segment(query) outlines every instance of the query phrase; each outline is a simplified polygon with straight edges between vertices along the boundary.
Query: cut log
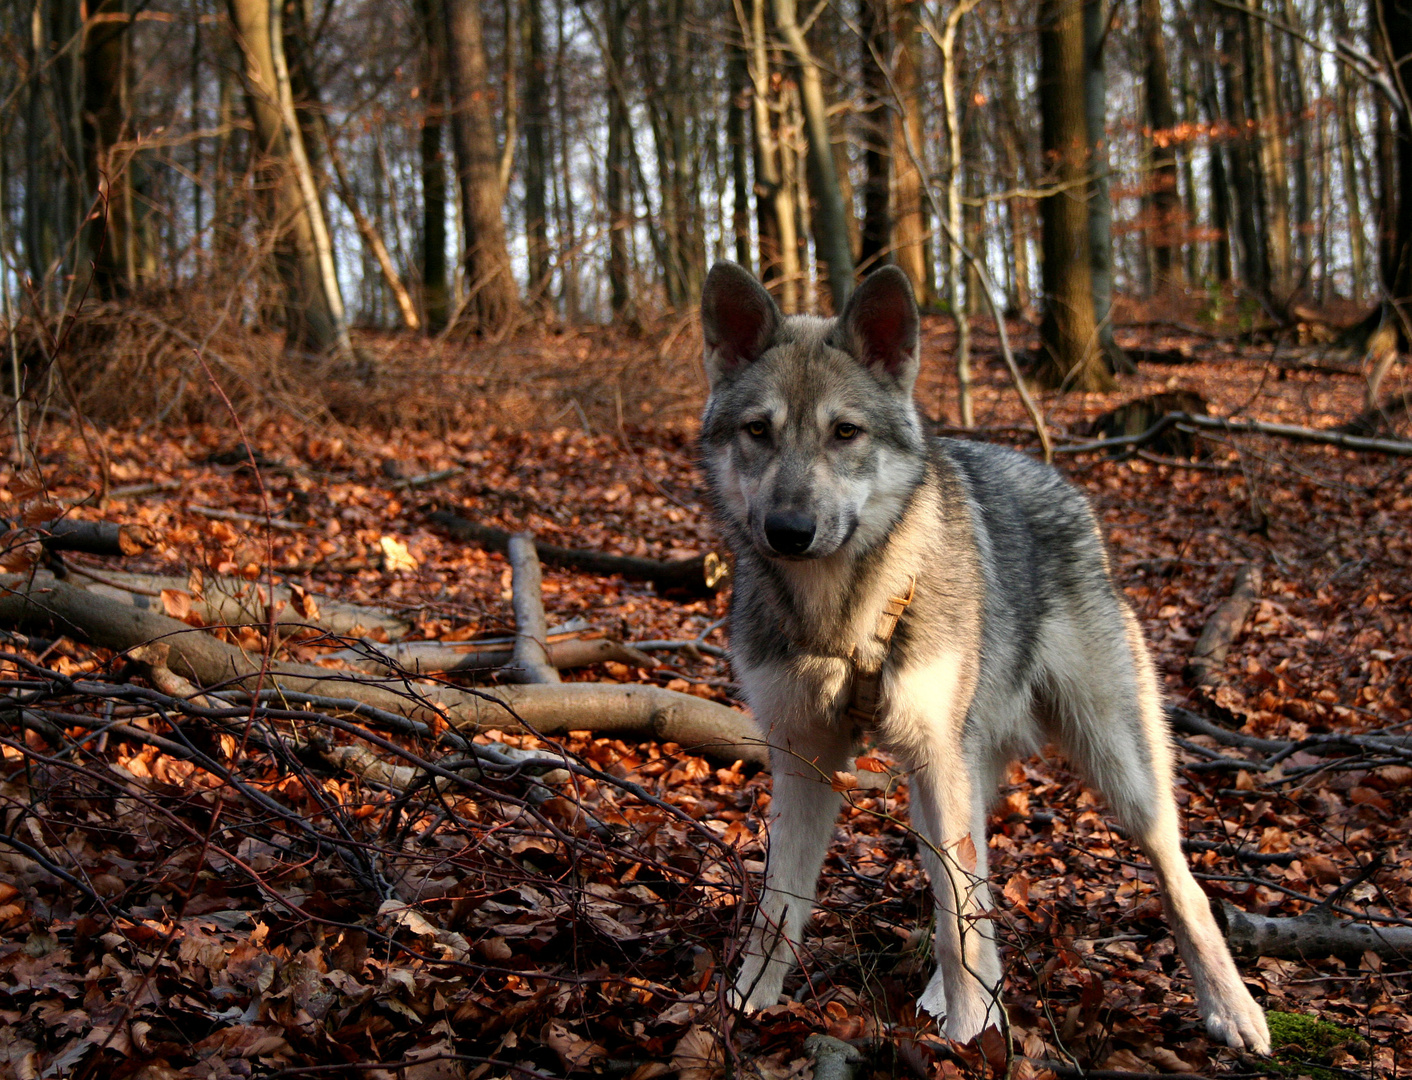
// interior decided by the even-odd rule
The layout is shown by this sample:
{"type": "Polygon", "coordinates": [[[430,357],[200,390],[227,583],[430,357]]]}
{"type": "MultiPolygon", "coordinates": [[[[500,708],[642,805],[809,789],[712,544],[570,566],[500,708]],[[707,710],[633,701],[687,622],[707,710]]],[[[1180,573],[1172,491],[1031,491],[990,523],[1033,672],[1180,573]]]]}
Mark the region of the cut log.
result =
{"type": "Polygon", "coordinates": [[[35,527],[41,544],[50,551],[71,551],[104,556],[135,556],[156,545],[158,538],[156,531],[145,525],[67,519],[57,519],[35,527]]]}
{"type": "Polygon", "coordinates": [[[767,767],[768,749],[747,716],[709,700],[652,686],[587,683],[495,687],[472,691],[435,684],[408,684],[402,679],[378,681],[364,675],[301,664],[274,664],[261,677],[261,659],[169,617],[59,581],[40,581],[17,575],[0,575],[0,626],[16,628],[27,626],[42,627],[121,652],[159,639],[169,646],[168,668],[202,690],[232,685],[251,690],[257,681],[301,693],[344,697],[436,727],[449,723],[469,736],[487,730],[559,734],[572,730],[592,730],[600,734],[675,742],[686,750],[729,763],[736,760],[767,767]]]}
{"type": "MultiPolygon", "coordinates": [[[[663,593],[684,593],[696,596],[711,596],[725,585],[729,577],[728,563],[715,552],[680,560],[665,561],[560,547],[537,542],[537,552],[541,561],[550,565],[605,576],[617,575],[632,580],[650,581],[663,593]]],[[[512,534],[503,530],[472,522],[453,513],[438,511],[429,515],[429,520],[443,528],[455,538],[475,543],[489,550],[506,554],[512,534]]]]}
{"type": "Polygon", "coordinates": [[[1292,958],[1335,955],[1360,956],[1368,950],[1383,956],[1406,956],[1412,949],[1412,926],[1382,926],[1336,918],[1327,910],[1318,908],[1297,917],[1272,917],[1249,913],[1224,902],[1215,912],[1228,940],[1235,951],[1261,956],[1292,958]]]}
{"type": "Polygon", "coordinates": [[[533,535],[527,532],[511,536],[507,550],[512,572],[512,602],[516,625],[512,662],[501,672],[507,681],[529,683],[552,684],[561,682],[558,671],[551,661],[547,649],[547,624],[542,597],[542,573],[533,535]]]}
{"type": "Polygon", "coordinates": [[[1259,567],[1252,564],[1243,564],[1237,569],[1231,594],[1217,608],[1205,625],[1183,673],[1188,684],[1194,688],[1209,685],[1216,681],[1224,664],[1230,648],[1242,630],[1252,608],[1259,598],[1262,578],[1259,567]]]}
{"type": "MultiPolygon", "coordinates": [[[[276,622],[293,626],[315,626],[340,636],[358,637],[382,631],[391,640],[403,638],[413,628],[410,621],[380,609],[314,596],[318,615],[309,618],[293,607],[291,590],[284,586],[275,586],[274,601],[284,605],[276,615],[276,622]]],[[[268,587],[262,583],[237,579],[225,584],[222,580],[206,581],[200,597],[192,596],[192,610],[206,623],[212,625],[264,624],[267,620],[263,602],[268,598],[268,587]]],[[[75,583],[87,591],[120,601],[140,610],[166,613],[161,595],[163,591],[190,593],[190,584],[187,578],[105,571],[102,581],[84,580],[75,583]]],[[[47,574],[37,579],[48,584],[47,574]]]]}

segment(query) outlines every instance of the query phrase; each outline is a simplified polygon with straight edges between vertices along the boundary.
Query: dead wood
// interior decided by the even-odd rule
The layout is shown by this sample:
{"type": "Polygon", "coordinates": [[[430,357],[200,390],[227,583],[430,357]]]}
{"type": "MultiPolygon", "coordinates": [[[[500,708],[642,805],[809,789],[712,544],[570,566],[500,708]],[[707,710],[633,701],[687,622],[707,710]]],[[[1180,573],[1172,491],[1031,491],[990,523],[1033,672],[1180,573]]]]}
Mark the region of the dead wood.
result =
{"type": "Polygon", "coordinates": [[[70,551],[105,556],[134,556],[146,551],[159,541],[155,530],[143,525],[81,520],[64,518],[50,521],[34,527],[41,544],[50,551],[70,551]]]}
{"type": "MultiPolygon", "coordinates": [[[[361,670],[382,672],[392,669],[402,669],[416,673],[468,674],[502,668],[514,660],[512,639],[487,642],[445,643],[437,641],[402,642],[376,647],[375,652],[364,648],[342,650],[329,655],[361,670]]],[[[649,669],[657,666],[655,660],[642,650],[609,637],[558,636],[550,634],[546,644],[549,662],[559,671],[612,661],[649,669]]]]}
{"type": "Polygon", "coordinates": [[[501,673],[508,681],[547,684],[560,683],[560,677],[547,652],[547,623],[542,597],[542,578],[540,564],[533,535],[527,532],[514,535],[509,540],[507,552],[512,572],[512,603],[516,626],[512,663],[501,673]]]}
{"type": "MultiPolygon", "coordinates": [[[[1207,403],[1200,395],[1190,390],[1179,389],[1133,399],[1097,417],[1090,426],[1088,434],[1105,438],[1140,435],[1153,427],[1156,422],[1169,413],[1178,412],[1204,416],[1208,414],[1207,403]]],[[[1195,457],[1200,449],[1200,441],[1197,436],[1174,425],[1153,438],[1148,445],[1157,452],[1185,458],[1195,457]]]]}
{"type": "MultiPolygon", "coordinates": [[[[192,593],[190,580],[178,577],[106,571],[101,578],[73,582],[87,591],[129,604],[140,610],[166,613],[163,591],[190,595],[191,610],[209,625],[265,624],[269,620],[264,607],[269,598],[268,586],[260,582],[207,580],[199,596],[192,593]]],[[[357,637],[382,631],[392,640],[404,637],[412,629],[411,621],[383,610],[312,595],[300,605],[295,605],[292,590],[286,586],[274,587],[275,605],[283,605],[275,616],[276,623],[289,627],[314,626],[339,636],[357,637]]],[[[37,579],[48,583],[46,574],[37,579]]],[[[82,568],[71,568],[86,576],[82,568]]]]}
{"type": "MultiPolygon", "coordinates": [[[[685,593],[698,596],[712,595],[725,585],[729,575],[726,561],[714,552],[681,560],[665,561],[559,547],[551,544],[537,543],[537,552],[541,561],[549,565],[607,576],[617,575],[632,580],[650,581],[663,593],[685,593]]],[[[512,533],[476,523],[449,512],[437,511],[429,515],[429,520],[443,528],[455,538],[475,543],[489,550],[506,553],[512,533]]]]}
{"type": "Polygon", "coordinates": [[[1312,956],[1343,955],[1360,956],[1368,950],[1383,956],[1406,956],[1412,952],[1412,926],[1377,926],[1367,923],[1335,918],[1331,912],[1321,907],[1295,917],[1272,917],[1249,913],[1224,902],[1215,911],[1232,949],[1252,955],[1293,958],[1312,956]]]}
{"type": "Polygon", "coordinates": [[[487,730],[557,734],[572,730],[591,730],[606,735],[667,741],[726,762],[742,760],[751,765],[768,765],[767,748],[746,716],[717,703],[656,687],[630,684],[577,683],[494,687],[472,691],[439,685],[387,680],[305,664],[274,664],[261,676],[260,659],[172,618],[59,581],[40,581],[16,575],[0,575],[0,625],[45,627],[120,652],[160,639],[169,646],[168,668],[203,689],[229,685],[249,689],[257,683],[307,694],[337,695],[438,728],[449,723],[467,736],[487,730]]]}
{"type": "Polygon", "coordinates": [[[1139,448],[1148,445],[1175,425],[1193,429],[1214,430],[1232,434],[1255,434],[1326,445],[1359,452],[1381,453],[1399,456],[1412,456],[1412,440],[1373,438],[1351,435],[1332,429],[1326,430],[1306,428],[1293,425],[1255,421],[1240,421],[1173,411],[1165,415],[1141,434],[1109,438],[1054,449],[1054,453],[1083,453],[1123,447],[1139,448]]]}
{"type": "Polygon", "coordinates": [[[1242,630],[1252,608],[1259,598],[1262,579],[1260,568],[1252,564],[1243,564],[1237,568],[1231,594],[1221,602],[1204,627],[1193,650],[1192,657],[1184,669],[1184,679],[1193,687],[1209,685],[1217,680],[1230,648],[1242,630]]]}

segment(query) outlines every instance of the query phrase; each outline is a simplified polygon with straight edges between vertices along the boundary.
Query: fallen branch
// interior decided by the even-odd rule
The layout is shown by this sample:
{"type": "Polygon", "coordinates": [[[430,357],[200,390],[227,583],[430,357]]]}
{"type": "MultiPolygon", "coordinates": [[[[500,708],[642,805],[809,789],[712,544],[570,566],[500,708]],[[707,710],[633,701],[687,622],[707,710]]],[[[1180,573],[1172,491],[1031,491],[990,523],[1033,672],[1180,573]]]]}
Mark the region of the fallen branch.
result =
{"type": "MultiPolygon", "coordinates": [[[[448,723],[467,736],[489,730],[551,734],[587,729],[603,734],[669,741],[729,763],[738,760],[761,767],[768,764],[767,748],[746,715],[701,698],[656,687],[631,684],[576,683],[495,687],[472,691],[442,685],[373,680],[367,676],[303,664],[273,664],[263,676],[264,685],[310,694],[335,694],[439,729],[448,723]]],[[[160,639],[169,646],[168,668],[202,689],[224,686],[249,687],[260,673],[259,659],[174,619],[58,581],[34,581],[14,574],[0,576],[0,623],[7,627],[42,626],[120,652],[160,639]]]]}
{"type": "MultiPolygon", "coordinates": [[[[418,673],[434,673],[461,675],[503,668],[514,660],[513,639],[488,642],[447,643],[436,641],[401,642],[373,649],[363,648],[347,649],[328,654],[328,658],[339,659],[360,670],[379,672],[402,670],[418,673]]],[[[550,636],[546,643],[549,663],[559,670],[571,669],[611,661],[649,669],[657,666],[656,661],[641,649],[608,637],[550,636]]]]}
{"type": "MultiPolygon", "coordinates": [[[[208,625],[266,624],[265,603],[270,599],[267,585],[241,580],[231,589],[220,581],[207,581],[199,597],[191,593],[190,583],[186,578],[107,571],[100,577],[81,567],[69,567],[88,580],[75,583],[87,591],[126,603],[138,609],[166,613],[162,592],[191,594],[191,609],[208,625]]],[[[273,600],[282,606],[275,617],[277,623],[293,626],[317,626],[339,636],[357,637],[381,631],[390,639],[402,638],[412,629],[412,622],[380,609],[314,596],[314,606],[301,611],[294,605],[292,591],[286,586],[275,586],[273,600]]],[[[36,582],[49,583],[48,575],[39,575],[36,582]]]]}
{"type": "Polygon", "coordinates": [[[526,532],[511,536],[508,545],[508,556],[512,571],[512,602],[516,627],[512,663],[501,673],[510,681],[546,684],[560,683],[559,674],[547,651],[547,622],[543,605],[541,568],[532,534],[526,532]]]}
{"type": "Polygon", "coordinates": [[[1322,906],[1297,917],[1272,917],[1249,913],[1224,902],[1216,910],[1217,917],[1228,940],[1235,950],[1261,956],[1296,958],[1308,956],[1343,955],[1360,956],[1368,950],[1383,956],[1405,956],[1412,952],[1412,926],[1375,926],[1368,923],[1337,919],[1322,906]]]}
{"type": "Polygon", "coordinates": [[[1237,568],[1231,594],[1221,602],[1204,627],[1193,650],[1192,657],[1183,670],[1184,679],[1194,688],[1209,685],[1216,680],[1232,645],[1242,630],[1252,608],[1258,600],[1262,582],[1261,570],[1253,564],[1243,564],[1237,568]]]}
{"type": "Polygon", "coordinates": [[[211,519],[248,524],[285,531],[311,531],[314,527],[308,524],[295,522],[280,518],[267,517],[259,515],[197,505],[188,505],[187,511],[211,519]]]}
{"type": "Polygon", "coordinates": [[[1174,426],[1184,430],[1216,430],[1232,434],[1255,434],[1333,446],[1352,451],[1382,453],[1400,456],[1412,456],[1412,441],[1396,439],[1372,438],[1346,434],[1337,430],[1321,430],[1290,425],[1257,421],[1242,421],[1174,412],[1165,415],[1141,434],[1103,439],[1054,449],[1055,454],[1084,453],[1123,447],[1135,448],[1148,445],[1174,426]]]}
{"type": "MultiPolygon", "coordinates": [[[[660,592],[686,592],[693,595],[713,595],[728,581],[729,571],[726,562],[714,552],[682,560],[664,561],[560,547],[540,542],[536,545],[539,559],[550,565],[606,576],[618,575],[631,580],[651,581],[660,592]]],[[[489,550],[506,554],[512,534],[503,530],[474,523],[451,512],[437,511],[429,515],[429,520],[443,528],[455,538],[475,543],[489,550]]]]}

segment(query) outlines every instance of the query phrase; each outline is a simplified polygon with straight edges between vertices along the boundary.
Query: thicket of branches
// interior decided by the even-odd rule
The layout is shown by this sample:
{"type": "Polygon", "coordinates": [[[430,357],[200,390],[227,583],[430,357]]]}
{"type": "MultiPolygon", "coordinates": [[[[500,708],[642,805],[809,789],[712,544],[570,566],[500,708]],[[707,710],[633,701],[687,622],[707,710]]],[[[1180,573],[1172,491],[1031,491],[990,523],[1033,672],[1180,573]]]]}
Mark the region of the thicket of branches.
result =
{"type": "Polygon", "coordinates": [[[794,1],[594,0],[342,2],[39,0],[5,5],[4,226],[8,312],[70,310],[79,297],[201,300],[211,319],[287,329],[290,344],[310,352],[349,351],[348,326],[499,329],[532,311],[572,322],[689,309],[710,259],[730,256],[761,271],[788,310],[828,309],[871,267],[893,260],[908,270],[923,298],[961,315],[985,314],[981,266],[1012,313],[1045,312],[1044,342],[1057,379],[1096,386],[1125,363],[1112,339],[1111,295],[1184,288],[1219,316],[1233,299],[1245,323],[1295,321],[1308,303],[1380,308],[1357,346],[1379,325],[1406,338],[1397,303],[1412,292],[1408,56],[1412,54],[1412,17],[1404,3],[1050,0],[1033,8],[1005,0],[856,0],[798,8],[794,1]],[[969,268],[952,236],[979,259],[969,268]]]}

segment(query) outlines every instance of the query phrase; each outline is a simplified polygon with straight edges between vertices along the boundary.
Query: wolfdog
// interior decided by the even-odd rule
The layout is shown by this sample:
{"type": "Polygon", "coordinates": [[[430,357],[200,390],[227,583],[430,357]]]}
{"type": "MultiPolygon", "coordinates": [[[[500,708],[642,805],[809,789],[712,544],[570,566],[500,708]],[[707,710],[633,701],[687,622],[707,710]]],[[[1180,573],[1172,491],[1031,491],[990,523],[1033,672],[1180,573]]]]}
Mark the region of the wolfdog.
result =
{"type": "Polygon", "coordinates": [[[1135,616],[1112,582],[1098,523],[1085,498],[1053,469],[1011,450],[974,442],[927,438],[912,396],[919,369],[918,313],[909,280],[898,268],[882,268],[863,280],[837,318],[784,317],[763,287],[741,267],[721,261],[711,269],[702,294],[704,357],[710,388],[701,428],[702,458],[719,523],[735,557],[730,650],[738,681],[771,749],[773,784],[765,884],[732,997],[749,1012],[777,1003],[803,934],[840,803],[830,780],[849,766],[861,734],[868,729],[909,768],[910,803],[934,897],[936,969],[919,1002],[955,1040],[969,1040],[999,1019],[1002,972],[988,912],[986,812],[1007,762],[1053,742],[1105,793],[1114,813],[1151,861],[1207,1030],[1232,1047],[1269,1052],[1265,1015],[1242,982],[1207,903],[1182,854],[1172,783],[1173,761],[1154,670],[1135,616]]]}

